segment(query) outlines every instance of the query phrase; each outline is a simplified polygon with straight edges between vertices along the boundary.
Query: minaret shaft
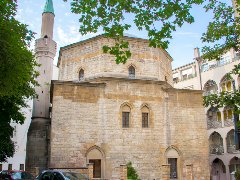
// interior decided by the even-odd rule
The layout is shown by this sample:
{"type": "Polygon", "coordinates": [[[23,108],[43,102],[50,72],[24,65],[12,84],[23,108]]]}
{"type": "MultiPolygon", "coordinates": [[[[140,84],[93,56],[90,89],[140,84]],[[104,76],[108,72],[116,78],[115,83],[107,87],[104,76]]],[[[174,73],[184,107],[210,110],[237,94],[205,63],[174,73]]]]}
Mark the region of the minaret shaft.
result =
{"type": "Polygon", "coordinates": [[[50,13],[43,13],[42,18],[42,23],[41,34],[41,38],[47,37],[51,39],[53,39],[53,34],[54,18],[54,14],[50,13]]]}
{"type": "Polygon", "coordinates": [[[49,150],[50,137],[49,133],[50,127],[50,114],[49,110],[51,106],[50,101],[50,87],[52,76],[53,66],[53,62],[56,52],[56,42],[52,40],[53,36],[54,16],[53,9],[52,0],[46,0],[46,4],[42,16],[42,31],[41,38],[37,39],[35,45],[35,55],[36,61],[40,66],[35,69],[41,74],[37,78],[39,85],[35,89],[38,96],[37,98],[33,99],[33,103],[32,120],[28,131],[28,135],[26,151],[26,171],[30,172],[36,175],[36,168],[40,171],[48,168],[49,150]]]}

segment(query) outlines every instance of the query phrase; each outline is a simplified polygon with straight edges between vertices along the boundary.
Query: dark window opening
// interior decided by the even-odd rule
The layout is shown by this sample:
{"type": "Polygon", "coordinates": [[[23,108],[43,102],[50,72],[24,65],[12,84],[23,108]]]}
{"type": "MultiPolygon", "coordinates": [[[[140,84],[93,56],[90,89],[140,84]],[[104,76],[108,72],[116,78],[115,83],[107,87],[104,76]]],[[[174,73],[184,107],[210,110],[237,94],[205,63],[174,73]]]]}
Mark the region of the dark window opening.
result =
{"type": "Polygon", "coordinates": [[[8,170],[12,170],[12,164],[8,164],[8,170]]]}
{"type": "Polygon", "coordinates": [[[24,172],[24,164],[20,164],[20,170],[23,170],[24,172]]]}
{"type": "Polygon", "coordinates": [[[148,128],[148,113],[142,113],[142,127],[144,128],[148,128]]]}
{"type": "Polygon", "coordinates": [[[128,70],[129,72],[129,77],[130,79],[134,79],[135,77],[135,68],[132,66],[130,66],[128,70]]]}
{"type": "Polygon", "coordinates": [[[130,113],[128,112],[122,112],[122,127],[125,128],[129,128],[129,117],[130,113]]]}
{"type": "Polygon", "coordinates": [[[84,80],[84,70],[82,68],[79,72],[79,79],[80,81],[84,80]]]}
{"type": "Polygon", "coordinates": [[[170,166],[170,178],[173,179],[177,179],[178,174],[177,173],[177,158],[168,158],[168,163],[170,166]]]}

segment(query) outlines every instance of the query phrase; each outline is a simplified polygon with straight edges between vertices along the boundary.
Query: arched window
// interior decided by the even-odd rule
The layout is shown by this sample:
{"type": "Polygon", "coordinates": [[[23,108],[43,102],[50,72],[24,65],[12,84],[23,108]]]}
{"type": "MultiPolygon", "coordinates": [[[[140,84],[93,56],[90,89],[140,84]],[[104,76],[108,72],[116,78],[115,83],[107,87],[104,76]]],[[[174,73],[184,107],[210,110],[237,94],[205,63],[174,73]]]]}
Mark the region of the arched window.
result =
{"type": "Polygon", "coordinates": [[[208,95],[217,93],[217,88],[218,90],[216,82],[212,80],[208,80],[205,84],[203,89],[204,91],[204,96],[208,96],[208,95]]]}
{"type": "Polygon", "coordinates": [[[131,65],[128,69],[129,75],[130,80],[131,79],[135,79],[135,68],[131,65]]]}
{"type": "Polygon", "coordinates": [[[148,128],[149,126],[149,108],[147,106],[143,106],[141,110],[142,112],[142,128],[148,128]]]}
{"type": "Polygon", "coordinates": [[[230,163],[229,167],[230,173],[231,173],[238,170],[239,168],[240,170],[240,159],[239,158],[235,156],[236,157],[234,157],[231,159],[229,165],[230,163]]]}
{"type": "Polygon", "coordinates": [[[220,128],[222,125],[222,123],[221,119],[222,121],[221,113],[218,108],[214,107],[211,107],[207,112],[207,121],[208,129],[213,128],[220,128]]]}
{"type": "Polygon", "coordinates": [[[122,108],[122,127],[125,128],[129,128],[130,116],[131,109],[130,108],[128,105],[124,105],[122,108]]]}
{"type": "Polygon", "coordinates": [[[84,70],[82,68],[79,72],[79,81],[85,80],[84,79],[84,70]]]}
{"type": "Polygon", "coordinates": [[[222,79],[220,83],[220,84],[222,91],[231,91],[235,89],[235,83],[232,77],[227,75],[225,75],[222,79]]]}
{"type": "Polygon", "coordinates": [[[234,140],[234,130],[233,129],[231,130],[227,133],[227,152],[229,153],[233,153],[237,152],[234,140]]]}
{"type": "Polygon", "coordinates": [[[210,154],[219,154],[219,155],[224,153],[223,144],[223,140],[220,134],[219,133],[214,131],[210,136],[209,139],[209,146],[210,154]]]}

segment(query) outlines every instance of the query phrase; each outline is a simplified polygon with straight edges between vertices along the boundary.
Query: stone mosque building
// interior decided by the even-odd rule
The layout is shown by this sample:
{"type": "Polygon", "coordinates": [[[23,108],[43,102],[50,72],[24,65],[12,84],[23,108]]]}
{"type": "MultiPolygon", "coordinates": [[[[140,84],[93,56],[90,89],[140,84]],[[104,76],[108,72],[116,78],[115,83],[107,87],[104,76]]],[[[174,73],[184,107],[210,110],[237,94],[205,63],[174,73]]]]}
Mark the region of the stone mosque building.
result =
{"type": "Polygon", "coordinates": [[[56,50],[56,44],[53,39],[53,30],[54,14],[52,0],[47,0],[42,18],[42,31],[41,38],[36,41],[36,59],[41,65],[38,70],[40,74],[38,81],[41,86],[36,88],[39,97],[34,100],[34,108],[31,123],[28,134],[26,166],[26,171],[33,171],[36,166],[40,171],[47,168],[60,169],[75,169],[86,167],[88,163],[93,163],[93,178],[116,179],[121,179],[118,169],[120,165],[131,162],[142,180],[163,179],[166,166],[170,168],[169,178],[182,180],[186,179],[209,180],[209,167],[207,125],[205,121],[204,109],[202,105],[202,91],[173,89],[172,70],[171,65],[172,59],[168,52],[159,48],[149,48],[148,40],[130,37],[124,37],[129,43],[132,55],[126,64],[116,64],[114,57],[102,52],[102,45],[112,45],[114,41],[101,35],[60,48],[58,61],[59,73],[59,80],[51,82],[52,65],[56,50]]]}

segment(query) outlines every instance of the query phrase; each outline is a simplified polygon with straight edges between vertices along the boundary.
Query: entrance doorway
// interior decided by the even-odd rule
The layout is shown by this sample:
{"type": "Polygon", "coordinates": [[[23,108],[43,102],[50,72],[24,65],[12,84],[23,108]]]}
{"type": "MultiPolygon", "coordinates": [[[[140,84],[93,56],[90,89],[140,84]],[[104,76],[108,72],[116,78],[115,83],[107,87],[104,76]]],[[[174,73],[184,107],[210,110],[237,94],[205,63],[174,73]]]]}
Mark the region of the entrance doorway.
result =
{"type": "Polygon", "coordinates": [[[170,179],[177,179],[177,158],[168,158],[168,163],[170,166],[170,179]]]}
{"type": "Polygon", "coordinates": [[[90,159],[89,162],[90,163],[94,164],[93,165],[93,178],[101,178],[101,159],[90,159]]]}

